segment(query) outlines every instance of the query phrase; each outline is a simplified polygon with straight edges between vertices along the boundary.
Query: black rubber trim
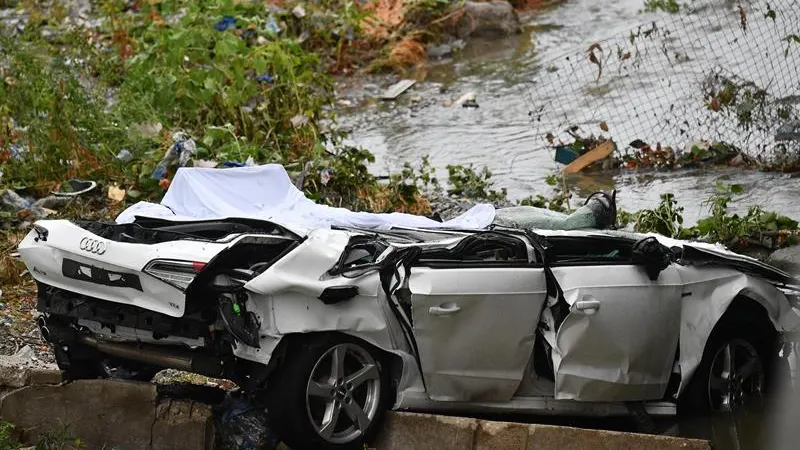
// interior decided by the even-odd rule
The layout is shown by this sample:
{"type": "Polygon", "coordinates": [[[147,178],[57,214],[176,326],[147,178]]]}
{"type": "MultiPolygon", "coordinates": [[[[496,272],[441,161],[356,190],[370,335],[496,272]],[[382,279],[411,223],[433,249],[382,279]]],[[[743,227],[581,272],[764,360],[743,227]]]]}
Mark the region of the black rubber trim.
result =
{"type": "Polygon", "coordinates": [[[111,271],[106,269],[88,264],[81,263],[64,257],[62,264],[62,275],[67,278],[102,285],[114,287],[135,289],[143,293],[143,289],[138,275],[128,273],[111,271]]]}

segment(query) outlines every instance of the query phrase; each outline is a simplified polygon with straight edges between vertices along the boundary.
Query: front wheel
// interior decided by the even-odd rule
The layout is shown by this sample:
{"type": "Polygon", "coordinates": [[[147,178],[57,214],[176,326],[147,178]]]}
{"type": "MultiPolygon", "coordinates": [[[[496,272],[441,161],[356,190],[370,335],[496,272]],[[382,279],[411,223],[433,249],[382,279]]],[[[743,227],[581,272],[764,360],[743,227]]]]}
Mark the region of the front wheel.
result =
{"type": "Polygon", "coordinates": [[[777,354],[775,350],[773,332],[766,327],[751,323],[729,323],[714,331],[709,338],[701,362],[682,399],[682,406],[690,412],[734,412],[746,404],[752,405],[762,403],[764,397],[777,354]]]}
{"type": "Polygon", "coordinates": [[[370,347],[356,340],[337,335],[328,335],[313,338],[288,353],[282,367],[271,379],[267,392],[268,411],[275,427],[283,441],[295,450],[311,449],[334,450],[363,449],[365,442],[374,434],[387,402],[389,387],[386,367],[381,365],[380,356],[370,347]]]}

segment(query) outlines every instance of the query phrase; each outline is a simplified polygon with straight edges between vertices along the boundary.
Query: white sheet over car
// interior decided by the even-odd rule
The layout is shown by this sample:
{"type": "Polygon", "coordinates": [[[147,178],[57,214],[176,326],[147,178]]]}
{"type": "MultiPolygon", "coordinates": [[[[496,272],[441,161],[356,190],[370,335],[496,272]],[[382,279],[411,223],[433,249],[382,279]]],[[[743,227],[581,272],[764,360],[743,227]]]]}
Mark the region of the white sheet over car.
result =
{"type": "Polygon", "coordinates": [[[482,229],[491,224],[495,215],[495,208],[489,204],[478,204],[463,214],[449,221],[439,222],[425,217],[401,213],[377,213],[357,212],[315,203],[295,187],[283,166],[275,164],[257,166],[221,169],[207,168],[179,168],[171,185],[160,204],[145,202],[140,202],[123,211],[115,220],[119,223],[133,222],[136,216],[177,220],[202,220],[235,217],[268,220],[312,228],[328,228],[332,226],[341,226],[385,229],[394,227],[482,229]]]}

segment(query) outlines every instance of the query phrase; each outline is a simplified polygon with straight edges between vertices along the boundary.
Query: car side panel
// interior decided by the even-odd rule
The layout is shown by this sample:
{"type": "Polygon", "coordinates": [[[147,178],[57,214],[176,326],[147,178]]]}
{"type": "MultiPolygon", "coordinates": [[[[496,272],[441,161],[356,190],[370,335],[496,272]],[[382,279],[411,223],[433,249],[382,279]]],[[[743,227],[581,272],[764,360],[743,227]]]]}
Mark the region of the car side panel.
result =
{"type": "Polygon", "coordinates": [[[677,349],[680,326],[680,297],[682,285],[676,269],[671,266],[660,273],[658,280],[650,280],[642,267],[631,265],[557,267],[553,270],[571,310],[558,329],[554,354],[556,378],[555,395],[556,399],[588,401],[621,401],[661,399],[666,389],[677,349]],[[575,304],[581,301],[597,302],[598,307],[593,314],[577,309],[575,304]]]}
{"type": "Polygon", "coordinates": [[[439,401],[507,401],[512,398],[521,381],[533,348],[535,332],[546,294],[546,286],[543,268],[482,267],[478,268],[439,268],[415,267],[411,273],[410,284],[414,333],[418,346],[424,378],[429,398],[439,401]],[[461,308],[453,314],[442,314],[440,309],[461,308]]]}

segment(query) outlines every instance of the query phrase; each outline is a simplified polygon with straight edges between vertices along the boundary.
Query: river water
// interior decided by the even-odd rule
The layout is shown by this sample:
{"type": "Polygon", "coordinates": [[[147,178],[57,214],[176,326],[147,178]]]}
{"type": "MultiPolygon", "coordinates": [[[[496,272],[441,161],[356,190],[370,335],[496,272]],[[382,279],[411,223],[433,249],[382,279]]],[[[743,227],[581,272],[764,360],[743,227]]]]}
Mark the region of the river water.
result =
{"type": "MultiPolygon", "coordinates": [[[[545,132],[572,123],[591,128],[601,121],[607,122],[617,143],[637,138],[687,143],[699,139],[725,139],[757,157],[760,145],[774,135],[776,117],[767,117],[761,130],[741,131],[727,117],[709,116],[701,91],[704,73],[732,73],[763,87],[774,98],[796,103],[800,95],[800,45],[787,55],[780,38],[794,29],[800,35],[800,11],[795,0],[772,1],[778,20],[770,22],[765,2],[747,2],[744,26],[737,1],[705,0],[706,7],[689,14],[642,13],[643,0],[569,0],[545,11],[524,17],[524,33],[503,40],[473,41],[452,59],[430,63],[423,80],[393,102],[374,100],[382,86],[366,86],[344,92],[339,122],[352,132],[352,140],[377,155],[371,170],[378,175],[399,170],[404,162],[415,162],[427,154],[441,179],[445,179],[447,164],[470,164],[491,169],[496,186],[506,188],[511,199],[552,192],[544,178],[563,167],[553,161],[553,152],[543,140],[545,132]],[[659,23],[662,40],[651,45],[638,43],[632,51],[644,54],[636,68],[626,67],[627,61],[602,59],[607,78],[593,80],[597,68],[586,62],[586,48],[599,41],[607,54],[619,47],[618,57],[631,47],[629,36],[639,24],[646,24],[659,23]],[[450,103],[469,91],[475,94],[480,108],[464,108],[450,103]],[[652,55],[663,47],[676,59],[667,64],[652,55]],[[694,123],[684,137],[685,127],[673,125],[685,119],[694,123]]],[[[619,206],[630,211],[654,207],[663,193],[673,193],[684,210],[685,223],[691,224],[706,212],[703,203],[714,191],[717,181],[741,184],[746,191],[732,203],[732,210],[743,211],[754,204],[800,219],[800,179],[788,174],[759,172],[732,168],[655,171],[619,170],[568,177],[568,184],[576,200],[598,190],[617,189],[619,206]]],[[[749,411],[735,416],[721,415],[671,423],[660,423],[661,433],[713,439],[717,449],[763,449],[764,413],[749,411]]],[[[630,429],[629,421],[597,424],[603,428],[630,429]]]]}
{"type": "MultiPolygon", "coordinates": [[[[544,132],[567,124],[564,117],[584,126],[606,120],[617,143],[639,138],[665,141],[677,135],[677,128],[664,126],[672,118],[675,124],[685,116],[695,118],[698,123],[686,136],[674,140],[676,147],[698,139],[724,139],[757,154],[763,136],[751,131],[746,137],[728,121],[704,116],[701,74],[721,68],[766,87],[771,95],[797,100],[800,89],[800,45],[786,57],[781,37],[800,21],[794,0],[784,0],[783,11],[776,6],[778,22],[764,18],[765,2],[748,6],[746,32],[740,30],[737,2],[723,0],[705,1],[711,6],[690,14],[642,13],[643,0],[570,0],[546,11],[523,17],[524,33],[501,40],[472,42],[453,59],[431,63],[423,80],[394,102],[368,101],[344,111],[339,120],[353,132],[353,140],[377,155],[372,171],[383,174],[428,154],[440,178],[446,178],[446,164],[472,164],[490,168],[497,187],[506,187],[512,200],[553,191],[543,182],[546,176],[563,167],[553,161],[553,151],[543,140],[544,132]],[[597,68],[586,61],[586,49],[594,42],[602,42],[608,56],[621,44],[632,48],[628,36],[639,24],[660,23],[661,41],[637,45],[633,52],[654,53],[663,45],[669,46],[678,62],[667,64],[653,54],[635,55],[639,65],[633,68],[604,59],[606,75],[592,87],[597,68]],[[468,91],[475,94],[480,107],[475,109],[446,105],[468,91]],[[529,113],[543,106],[544,112],[536,121],[529,113]]],[[[657,171],[616,170],[597,174],[581,174],[567,178],[572,194],[579,199],[597,190],[617,189],[621,208],[631,211],[656,206],[662,193],[672,192],[685,210],[684,219],[690,225],[706,212],[702,202],[712,194],[718,180],[744,185],[745,191],[731,206],[741,212],[756,204],[800,219],[800,183],[789,174],[756,172],[734,168],[657,171]]],[[[774,131],[774,118],[768,120],[768,134],[774,131]]]]}

